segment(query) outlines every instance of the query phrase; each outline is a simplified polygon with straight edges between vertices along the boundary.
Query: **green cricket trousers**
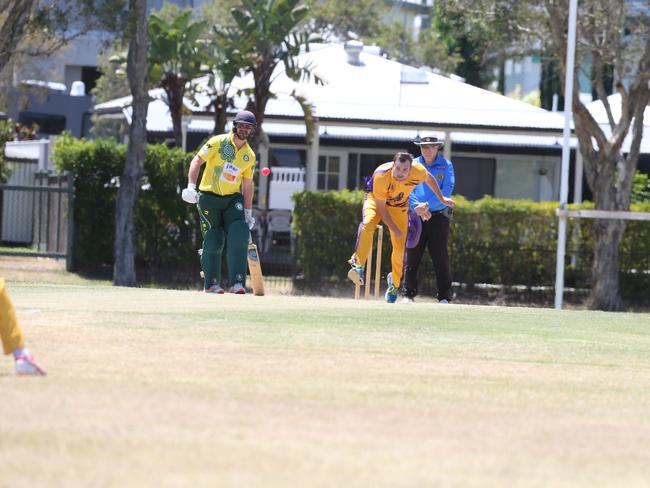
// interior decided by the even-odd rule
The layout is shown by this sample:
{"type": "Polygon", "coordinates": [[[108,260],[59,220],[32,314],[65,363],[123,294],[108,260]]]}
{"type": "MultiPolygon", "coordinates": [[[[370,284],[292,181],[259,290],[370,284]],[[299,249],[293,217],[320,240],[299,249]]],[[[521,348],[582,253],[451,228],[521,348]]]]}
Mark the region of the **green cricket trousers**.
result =
{"type": "Polygon", "coordinates": [[[224,243],[226,247],[226,259],[228,270],[228,286],[232,286],[236,283],[240,283],[245,286],[247,262],[247,249],[249,238],[249,229],[245,221],[243,199],[242,193],[222,196],[211,192],[200,192],[198,207],[203,238],[203,247],[201,259],[201,266],[204,273],[204,288],[208,289],[212,285],[221,285],[221,265],[224,243]]]}

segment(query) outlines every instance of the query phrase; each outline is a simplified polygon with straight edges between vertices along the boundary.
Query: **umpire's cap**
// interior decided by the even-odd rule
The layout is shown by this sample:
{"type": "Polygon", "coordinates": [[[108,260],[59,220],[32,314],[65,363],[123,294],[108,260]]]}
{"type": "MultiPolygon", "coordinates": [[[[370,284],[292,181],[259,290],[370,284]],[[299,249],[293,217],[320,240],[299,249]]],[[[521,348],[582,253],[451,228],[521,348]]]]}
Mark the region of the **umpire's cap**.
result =
{"type": "Polygon", "coordinates": [[[441,150],[444,145],[444,141],[438,139],[435,135],[426,134],[422,136],[417,138],[413,143],[419,146],[426,145],[439,145],[441,150]]]}
{"type": "Polygon", "coordinates": [[[250,124],[251,125],[256,126],[257,124],[255,115],[251,112],[247,110],[242,110],[235,115],[234,122],[235,124],[240,123],[250,124]]]}

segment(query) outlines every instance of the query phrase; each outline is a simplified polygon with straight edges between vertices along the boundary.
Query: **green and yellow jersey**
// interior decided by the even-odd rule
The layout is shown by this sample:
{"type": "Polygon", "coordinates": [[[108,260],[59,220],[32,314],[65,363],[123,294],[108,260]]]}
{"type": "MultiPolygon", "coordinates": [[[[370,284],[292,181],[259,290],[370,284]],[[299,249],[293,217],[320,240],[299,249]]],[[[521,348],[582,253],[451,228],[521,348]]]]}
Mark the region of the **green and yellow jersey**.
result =
{"type": "Polygon", "coordinates": [[[212,192],[218,195],[230,195],[240,192],[242,178],[252,179],[255,162],[255,155],[248,143],[238,149],[234,142],[234,134],[230,132],[225,134],[218,135],[209,139],[198,152],[198,156],[205,161],[206,166],[198,190],[205,192],[212,192]]]}

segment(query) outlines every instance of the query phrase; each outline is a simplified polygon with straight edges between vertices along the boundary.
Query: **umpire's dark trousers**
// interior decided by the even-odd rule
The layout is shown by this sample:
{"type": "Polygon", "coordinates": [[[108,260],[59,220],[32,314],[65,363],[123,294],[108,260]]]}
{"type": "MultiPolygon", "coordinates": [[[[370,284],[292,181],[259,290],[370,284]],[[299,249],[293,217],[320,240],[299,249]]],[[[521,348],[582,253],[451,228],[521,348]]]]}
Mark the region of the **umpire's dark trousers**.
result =
{"type": "Polygon", "coordinates": [[[418,292],[418,269],[426,247],[428,248],[432,261],[437,283],[437,300],[451,300],[451,288],[452,284],[448,252],[448,242],[450,221],[445,212],[435,213],[428,221],[422,223],[422,230],[418,244],[413,248],[407,249],[407,261],[405,271],[404,293],[406,297],[414,298],[418,292]]]}

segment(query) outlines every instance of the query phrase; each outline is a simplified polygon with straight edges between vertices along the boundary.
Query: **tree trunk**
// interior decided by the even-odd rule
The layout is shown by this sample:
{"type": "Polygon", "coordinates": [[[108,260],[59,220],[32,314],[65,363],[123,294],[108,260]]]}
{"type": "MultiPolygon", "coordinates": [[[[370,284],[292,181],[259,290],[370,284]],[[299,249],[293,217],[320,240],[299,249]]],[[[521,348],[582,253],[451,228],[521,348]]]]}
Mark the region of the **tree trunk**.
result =
{"type": "Polygon", "coordinates": [[[141,179],[144,174],[144,160],[146,144],[146,123],[148,104],[147,81],[147,59],[148,41],[146,11],[146,0],[129,0],[129,9],[130,21],[128,34],[130,39],[127,61],[127,71],[129,84],[133,98],[133,112],[126,163],[120,181],[116,205],[113,284],[119,286],[136,286],[135,259],[135,246],[134,211],[139,192],[141,179]]]}
{"type": "Polygon", "coordinates": [[[168,99],[168,104],[172,120],[174,141],[177,148],[182,148],[182,119],[184,107],[183,103],[185,79],[173,74],[169,74],[161,84],[165,91],[168,99]]]}
{"type": "Polygon", "coordinates": [[[617,311],[622,309],[622,303],[619,284],[619,245],[626,226],[625,221],[608,219],[606,220],[595,220],[594,225],[594,258],[592,266],[591,291],[589,302],[590,308],[598,310],[617,311]]]}
{"type": "MultiPolygon", "coordinates": [[[[650,39],[647,35],[640,39],[645,45],[632,81],[627,89],[620,83],[616,86],[621,98],[621,116],[614,117],[607,95],[605,70],[600,68],[611,65],[611,53],[616,52],[622,47],[619,37],[624,8],[618,10],[619,20],[613,20],[609,16],[595,17],[588,14],[595,4],[582,1],[582,7],[587,9],[587,15],[578,15],[578,49],[587,43],[593,65],[601,67],[593,72],[592,86],[596,87],[608,117],[611,134],[606,134],[581,101],[576,70],[574,80],[572,107],[576,134],[583,157],[586,178],[593,193],[596,210],[629,211],[632,176],[636,170],[643,127],[644,111],[650,98],[650,39]],[[630,149],[626,156],[623,151],[623,141],[632,128],[630,149]],[[602,38],[610,40],[597,49],[594,40],[602,38]],[[594,22],[601,18],[606,22],[594,22]]],[[[594,222],[594,259],[592,267],[590,303],[591,308],[607,310],[620,310],[622,305],[619,284],[619,246],[626,224],[622,219],[602,220],[594,222]]],[[[546,0],[544,4],[549,15],[549,27],[554,47],[559,55],[562,79],[566,79],[566,58],[567,48],[566,37],[567,13],[566,8],[554,1],[546,0]]],[[[576,54],[578,61],[586,53],[582,51],[576,54]]]]}
{"type": "Polygon", "coordinates": [[[221,134],[225,132],[225,128],[227,121],[227,108],[228,104],[227,95],[227,91],[222,94],[216,95],[213,102],[214,114],[214,124],[213,135],[217,135],[221,134]]]}
{"type": "Polygon", "coordinates": [[[262,136],[262,126],[264,119],[266,106],[270,97],[270,87],[271,83],[270,76],[277,63],[269,64],[267,63],[257,66],[253,73],[255,82],[254,93],[254,100],[248,102],[246,109],[251,111],[255,114],[257,121],[257,129],[252,138],[248,141],[255,154],[258,154],[259,146],[262,136]]]}

